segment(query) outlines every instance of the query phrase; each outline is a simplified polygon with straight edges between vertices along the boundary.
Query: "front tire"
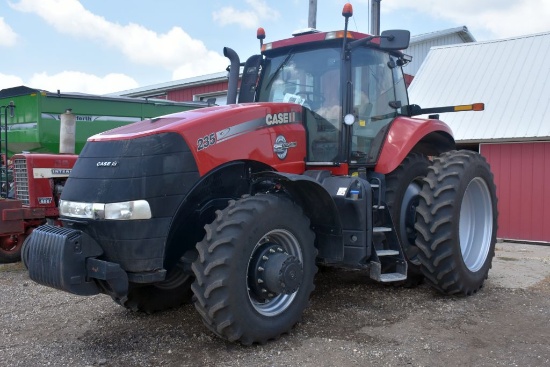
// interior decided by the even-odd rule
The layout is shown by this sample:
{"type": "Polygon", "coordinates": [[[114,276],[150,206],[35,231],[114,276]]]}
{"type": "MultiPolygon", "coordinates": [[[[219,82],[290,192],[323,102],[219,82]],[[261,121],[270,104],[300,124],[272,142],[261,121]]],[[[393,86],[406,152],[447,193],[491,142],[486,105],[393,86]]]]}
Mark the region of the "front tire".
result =
{"type": "Polygon", "coordinates": [[[17,262],[21,260],[21,255],[23,244],[28,234],[20,234],[18,235],[10,235],[0,236],[0,264],[4,264],[17,262]]]}
{"type": "Polygon", "coordinates": [[[445,153],[435,159],[423,187],[417,213],[416,228],[419,234],[416,243],[420,250],[419,258],[422,270],[429,284],[441,292],[447,294],[471,295],[480,289],[488,275],[495,249],[497,226],[497,206],[496,189],[489,166],[483,157],[475,152],[462,150],[445,153]]]}
{"type": "Polygon", "coordinates": [[[167,275],[166,279],[161,283],[141,285],[143,284],[130,283],[127,298],[123,300],[112,298],[120,305],[135,312],[144,312],[150,314],[156,312],[179,307],[183,304],[190,303],[193,295],[191,288],[194,277],[185,270],[185,265],[181,260],[167,275]]]}
{"type": "Polygon", "coordinates": [[[299,207],[288,198],[280,195],[256,195],[233,201],[222,211],[217,211],[217,218],[206,227],[206,236],[197,245],[199,256],[192,266],[196,279],[192,287],[196,297],[195,306],[207,327],[217,335],[230,341],[238,341],[243,344],[264,343],[289,331],[301,318],[302,313],[309,303],[309,297],[314,288],[313,280],[317,269],[315,262],[314,234],[310,227],[310,222],[299,207]]]}

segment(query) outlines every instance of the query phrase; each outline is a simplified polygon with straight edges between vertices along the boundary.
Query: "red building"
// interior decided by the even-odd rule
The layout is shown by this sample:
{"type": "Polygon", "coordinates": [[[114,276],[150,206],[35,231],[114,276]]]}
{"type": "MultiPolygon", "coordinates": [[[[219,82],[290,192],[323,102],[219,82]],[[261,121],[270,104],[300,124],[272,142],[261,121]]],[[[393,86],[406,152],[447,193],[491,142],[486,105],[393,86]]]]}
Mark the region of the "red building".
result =
{"type": "Polygon", "coordinates": [[[424,107],[453,105],[477,102],[485,102],[485,111],[442,114],[441,119],[449,124],[455,133],[455,138],[460,147],[478,150],[486,157],[494,173],[497,187],[499,218],[498,238],[544,242],[550,242],[550,149],[550,69],[543,61],[550,53],[550,32],[537,34],[522,36],[507,39],[432,48],[409,89],[411,101],[424,107]]]}

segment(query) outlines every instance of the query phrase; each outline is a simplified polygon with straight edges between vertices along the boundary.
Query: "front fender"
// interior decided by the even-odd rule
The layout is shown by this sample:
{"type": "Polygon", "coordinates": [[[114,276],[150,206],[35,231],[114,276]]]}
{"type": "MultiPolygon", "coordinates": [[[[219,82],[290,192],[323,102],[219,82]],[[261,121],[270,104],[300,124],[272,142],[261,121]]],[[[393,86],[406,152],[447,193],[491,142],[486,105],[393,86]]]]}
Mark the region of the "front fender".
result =
{"type": "Polygon", "coordinates": [[[393,122],[387,135],[384,143],[377,163],[374,171],[384,174],[391,172],[396,168],[410,152],[416,150],[427,155],[437,155],[445,151],[454,149],[455,144],[452,132],[449,126],[440,120],[432,119],[427,120],[407,117],[398,117],[393,122]]]}

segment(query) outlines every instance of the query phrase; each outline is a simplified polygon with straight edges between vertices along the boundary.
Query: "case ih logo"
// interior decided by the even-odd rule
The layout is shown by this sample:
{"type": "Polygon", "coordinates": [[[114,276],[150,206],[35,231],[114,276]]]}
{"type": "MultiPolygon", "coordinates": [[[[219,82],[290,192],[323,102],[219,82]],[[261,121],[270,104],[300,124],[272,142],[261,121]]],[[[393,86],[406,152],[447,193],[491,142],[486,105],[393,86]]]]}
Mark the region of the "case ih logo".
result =
{"type": "Polygon", "coordinates": [[[99,167],[115,167],[119,164],[118,163],[117,161],[99,161],[101,162],[97,162],[96,166],[99,167]]]}
{"type": "Polygon", "coordinates": [[[291,148],[298,146],[296,142],[293,142],[287,143],[286,139],[283,135],[279,135],[276,139],[274,146],[274,152],[278,157],[279,159],[284,160],[286,157],[288,153],[288,149],[291,148]]]}
{"type": "Polygon", "coordinates": [[[270,125],[285,124],[290,123],[299,122],[299,119],[297,119],[296,112],[284,112],[286,113],[268,114],[266,116],[266,124],[272,126],[270,125]]]}

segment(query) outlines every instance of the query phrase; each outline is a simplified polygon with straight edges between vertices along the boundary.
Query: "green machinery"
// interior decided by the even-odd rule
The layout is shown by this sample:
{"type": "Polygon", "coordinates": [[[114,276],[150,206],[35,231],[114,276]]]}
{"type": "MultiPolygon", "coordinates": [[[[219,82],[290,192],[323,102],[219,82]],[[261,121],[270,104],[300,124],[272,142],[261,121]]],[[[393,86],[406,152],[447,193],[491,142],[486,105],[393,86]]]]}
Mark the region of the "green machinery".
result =
{"type": "Polygon", "coordinates": [[[20,152],[59,153],[60,123],[60,115],[71,109],[76,116],[75,153],[79,154],[83,147],[87,138],[95,134],[137,121],[187,110],[207,106],[202,102],[176,102],[157,99],[149,99],[101,96],[77,93],[54,93],[21,86],[12,88],[0,90],[1,121],[1,152],[8,157],[20,152]]]}

